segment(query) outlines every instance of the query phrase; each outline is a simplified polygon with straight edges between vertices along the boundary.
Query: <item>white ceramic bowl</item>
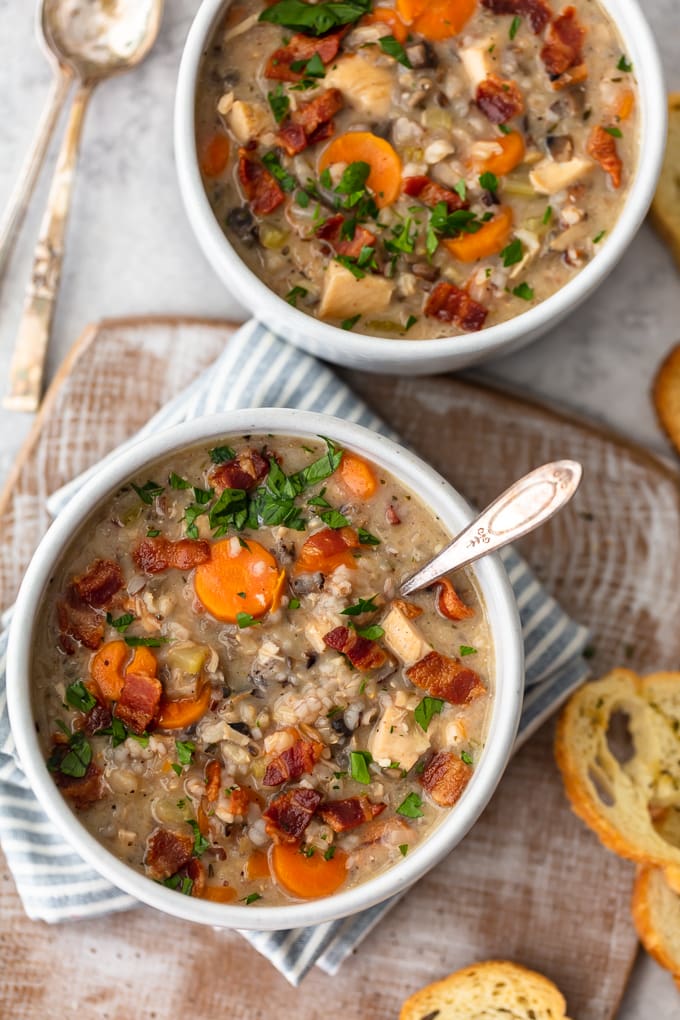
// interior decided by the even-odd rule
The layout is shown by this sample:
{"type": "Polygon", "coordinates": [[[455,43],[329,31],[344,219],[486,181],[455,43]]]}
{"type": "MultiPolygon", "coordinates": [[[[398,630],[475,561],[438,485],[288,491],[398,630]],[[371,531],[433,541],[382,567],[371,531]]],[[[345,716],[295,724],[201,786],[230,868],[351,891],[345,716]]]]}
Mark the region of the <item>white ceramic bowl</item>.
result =
{"type": "Polygon", "coordinates": [[[175,149],[180,188],[189,220],[207,259],[229,291],[259,319],[295,345],[332,362],[359,369],[413,375],[461,368],[522,347],[550,329],[587,298],[619,261],[644,219],[655,189],[665,146],[667,102],[660,60],[653,37],[636,0],[599,0],[618,26],[627,56],[632,60],[639,84],[641,133],[638,165],[622,215],[596,255],[568,284],[540,304],[507,321],[470,334],[424,341],[396,340],[362,335],[313,319],[278,296],[245,265],[224,234],[208,202],[199,169],[195,141],[195,100],[197,76],[206,45],[230,0],[204,0],[189,31],[180,67],[175,104],[175,149]]]}
{"type": "Polygon", "coordinates": [[[162,911],[194,921],[231,928],[282,929],[319,923],[354,913],[386,899],[411,885],[455,846],[469,830],[489,800],[505,768],[516,733],[523,694],[523,650],[517,610],[509,582],[499,559],[490,556],[480,561],[474,571],[485,602],[494,642],[496,686],[487,742],[472,779],[460,801],[428,839],[393,868],[355,888],[324,899],[285,906],[257,908],[219,904],[178,894],[138,873],[111,854],[84,828],[63,798],[48,771],[35,729],[31,685],[34,633],[45,590],[65,549],[97,508],[123,484],[153,462],[194,444],[214,441],[233,434],[265,435],[274,433],[305,437],[324,434],[370,458],[402,481],[433,509],[452,533],[458,532],[470,519],[470,511],[464,500],[442,477],[407,450],[366,429],[328,416],[288,409],[259,409],[238,411],[207,417],[167,430],[122,453],[88,482],[53,524],[42,541],[24,577],[13,616],[7,658],[8,703],[12,728],[24,769],[41,804],[65,839],[89,864],[119,888],[162,911]]]}

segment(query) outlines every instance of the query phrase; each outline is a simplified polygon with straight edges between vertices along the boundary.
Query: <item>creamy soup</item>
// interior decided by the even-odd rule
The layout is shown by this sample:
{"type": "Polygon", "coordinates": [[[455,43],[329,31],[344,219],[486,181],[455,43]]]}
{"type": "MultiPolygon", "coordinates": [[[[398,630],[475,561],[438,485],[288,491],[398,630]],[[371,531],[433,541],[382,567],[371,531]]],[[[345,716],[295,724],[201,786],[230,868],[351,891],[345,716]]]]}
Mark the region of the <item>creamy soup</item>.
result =
{"type": "Polygon", "coordinates": [[[448,541],[442,523],[415,495],[380,468],[328,441],[270,437],[230,437],[214,448],[195,448],[162,462],[120,489],[77,537],[52,580],[45,602],[33,667],[38,727],[54,780],[88,830],[119,859],[179,892],[219,901],[274,905],[347,889],[397,863],[431,832],[462,796],[482,751],[493,688],[493,650],[483,605],[471,574],[461,573],[408,600],[397,598],[398,583],[448,541]]]}
{"type": "Polygon", "coordinates": [[[206,51],[197,92],[197,144],[206,192],[218,221],[245,262],[267,285],[302,311],[344,328],[380,336],[425,339],[478,330],[520,314],[569,282],[605,244],[622,208],[635,170],[638,132],[636,76],[612,21],[595,0],[578,0],[564,8],[537,0],[396,0],[396,7],[355,0],[339,5],[282,0],[266,7],[258,0],[245,0],[230,7],[206,51]]]}

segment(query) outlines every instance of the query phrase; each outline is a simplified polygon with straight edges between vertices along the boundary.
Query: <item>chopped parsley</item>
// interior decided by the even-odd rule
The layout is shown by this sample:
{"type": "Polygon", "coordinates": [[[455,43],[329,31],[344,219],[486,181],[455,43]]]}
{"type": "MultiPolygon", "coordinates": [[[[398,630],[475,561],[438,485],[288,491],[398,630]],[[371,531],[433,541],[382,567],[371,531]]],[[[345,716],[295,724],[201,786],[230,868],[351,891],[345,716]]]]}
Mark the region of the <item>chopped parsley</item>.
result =
{"type": "Polygon", "coordinates": [[[333,508],[319,512],[319,516],[326,525],[332,529],[336,530],[341,528],[350,526],[352,524],[347,517],[337,510],[333,508]]]}
{"type": "Polygon", "coordinates": [[[308,291],[307,289],[301,286],[295,286],[285,295],[285,300],[294,307],[297,307],[297,301],[299,298],[303,298],[307,295],[308,291]]]}
{"type": "Polygon", "coordinates": [[[522,261],[523,255],[523,244],[519,238],[514,238],[500,253],[504,266],[509,267],[522,261]]]}
{"type": "Polygon", "coordinates": [[[372,625],[362,628],[355,628],[357,635],[366,639],[374,641],[379,639],[384,636],[384,629],[378,625],[372,625]]]}
{"type": "Polygon", "coordinates": [[[622,131],[618,127],[612,126],[605,126],[603,130],[610,135],[615,138],[622,138],[623,136],[622,131]]]}
{"type": "Polygon", "coordinates": [[[397,254],[404,253],[409,254],[414,253],[417,234],[417,226],[413,225],[412,218],[408,217],[403,224],[392,229],[393,239],[389,239],[385,240],[385,249],[392,254],[397,254]]]}
{"type": "Polygon", "coordinates": [[[341,322],[341,328],[344,330],[351,330],[357,323],[361,317],[361,312],[355,315],[346,319],[341,322]]]}
{"type": "Polygon", "coordinates": [[[477,649],[475,647],[466,645],[461,645],[459,649],[459,653],[461,657],[468,656],[477,653],[477,649]]]}
{"type": "Polygon", "coordinates": [[[469,766],[472,766],[473,762],[472,758],[467,751],[462,751],[460,756],[463,763],[469,766]]]}
{"type": "Polygon", "coordinates": [[[408,318],[404,327],[404,332],[408,332],[414,324],[418,321],[416,316],[411,314],[408,318]]]}
{"type": "Polygon", "coordinates": [[[507,135],[511,133],[512,133],[512,129],[506,124],[499,124],[498,127],[502,134],[507,135]]]}
{"type": "Polygon", "coordinates": [[[178,891],[185,895],[191,895],[193,887],[193,880],[187,876],[183,876],[176,874],[162,881],[161,884],[168,888],[178,891]]]}
{"type": "Polygon", "coordinates": [[[356,781],[364,785],[368,785],[371,781],[371,778],[368,766],[373,760],[372,755],[367,751],[350,751],[350,769],[351,777],[356,781]]]}
{"type": "Polygon", "coordinates": [[[602,229],[593,239],[593,244],[597,244],[602,240],[606,233],[606,230],[602,229]]]}
{"type": "Polygon", "coordinates": [[[400,844],[399,847],[400,852],[403,857],[407,855],[409,849],[409,845],[407,844],[400,844]]]}
{"type": "MultiPolygon", "coordinates": [[[[218,537],[226,533],[229,526],[233,526],[238,530],[244,527],[248,516],[248,502],[245,490],[239,489],[225,488],[215,503],[209,509],[204,505],[197,504],[195,510],[193,510],[191,524],[199,514],[208,512],[209,525],[218,537]]],[[[189,520],[188,512],[190,508],[185,511],[185,519],[189,520]]]]}
{"type": "Polygon", "coordinates": [[[168,483],[172,489],[181,490],[189,489],[191,486],[187,480],[178,475],[174,471],[169,475],[168,483]]]}
{"type": "Polygon", "coordinates": [[[616,66],[618,70],[626,73],[630,73],[633,69],[633,64],[628,60],[626,56],[622,54],[616,66]]]}
{"type": "Polygon", "coordinates": [[[366,530],[360,527],[357,531],[359,542],[361,545],[376,546],[381,544],[381,540],[366,530]]]}
{"type": "Polygon", "coordinates": [[[375,612],[379,609],[372,600],[377,597],[372,595],[369,599],[359,598],[359,601],[349,606],[341,612],[341,615],[356,616],[369,612],[375,612]]]}
{"type": "Polygon", "coordinates": [[[130,647],[160,647],[169,641],[169,639],[164,637],[149,637],[124,635],[124,642],[130,647]]]}
{"type": "Polygon", "coordinates": [[[119,632],[124,633],[127,628],[134,622],[135,616],[130,613],[126,613],[116,618],[114,618],[110,612],[106,612],[106,620],[107,624],[119,632]]]}
{"type": "Polygon", "coordinates": [[[552,208],[549,204],[545,210],[542,220],[543,225],[547,225],[550,221],[552,217],[552,208]]]}
{"type": "Polygon", "coordinates": [[[403,46],[399,43],[395,37],[391,35],[387,35],[378,40],[381,50],[386,54],[394,58],[397,62],[410,69],[412,65],[403,46]]]}
{"type": "Polygon", "coordinates": [[[481,187],[488,192],[496,192],[499,186],[498,176],[488,171],[483,173],[479,177],[479,182],[481,187]]]}
{"type": "Polygon", "coordinates": [[[260,13],[258,20],[280,25],[290,30],[316,36],[321,36],[335,28],[356,22],[371,9],[371,0],[340,0],[310,5],[302,0],[280,0],[260,13]]]}
{"type": "Polygon", "coordinates": [[[513,295],[526,301],[531,301],[534,296],[534,291],[526,282],[522,282],[512,290],[513,295]]]}
{"type": "Polygon", "coordinates": [[[521,17],[516,15],[512,20],[509,31],[509,39],[513,41],[521,25],[522,20],[521,17]]]}
{"type": "Polygon", "coordinates": [[[164,487],[150,480],[148,480],[142,487],[138,486],[134,483],[131,483],[132,487],[142,501],[147,505],[152,505],[154,499],[164,492],[164,487]]]}
{"type": "Polygon", "coordinates": [[[209,456],[212,462],[216,464],[222,464],[234,459],[236,455],[235,451],[229,445],[225,445],[212,448],[209,452],[209,456]]]}
{"type": "Polygon", "coordinates": [[[396,812],[402,816],[415,819],[416,818],[423,817],[424,813],[421,809],[422,805],[421,797],[416,792],[410,792],[401,804],[397,807],[396,812]]]}
{"type": "Polygon", "coordinates": [[[159,529],[155,529],[149,528],[146,533],[146,537],[150,537],[151,538],[159,536],[161,533],[159,529]]]}
{"type": "Polygon", "coordinates": [[[335,846],[329,846],[324,853],[324,861],[328,861],[332,860],[335,854],[336,848],[335,846]]]}
{"type": "Polygon", "coordinates": [[[254,618],[251,614],[244,612],[238,612],[236,615],[236,622],[240,630],[261,624],[260,620],[254,618]]]}
{"type": "Polygon", "coordinates": [[[248,905],[261,899],[262,898],[261,894],[255,892],[250,894],[243,898],[242,897],[242,902],[248,905]]]}
{"type": "Polygon", "coordinates": [[[432,719],[435,714],[440,714],[443,708],[444,702],[442,699],[426,696],[419,703],[414,712],[415,719],[419,726],[426,732],[432,719]]]}
{"type": "Polygon", "coordinates": [[[325,67],[318,52],[315,52],[304,68],[304,75],[309,77],[318,78],[323,78],[325,75],[325,67]]]}
{"type": "Polygon", "coordinates": [[[66,703],[72,707],[84,713],[89,712],[97,703],[96,698],[87,689],[82,681],[76,681],[68,686],[65,693],[66,703]]]}
{"type": "Polygon", "coordinates": [[[187,741],[183,742],[176,739],[175,744],[176,751],[179,764],[183,766],[188,766],[192,764],[196,746],[193,741],[187,741]]]}
{"type": "Polygon", "coordinates": [[[297,182],[295,178],[284,169],[275,151],[271,151],[262,155],[262,162],[277,181],[285,192],[292,192],[297,186],[297,182]]]}
{"type": "MultiPolygon", "coordinates": [[[[115,748],[124,742],[127,738],[129,734],[127,729],[120,719],[114,716],[109,726],[98,732],[103,735],[111,736],[112,747],[115,748]]],[[[148,744],[148,735],[146,739],[148,744]]]]}
{"type": "Polygon", "coordinates": [[[194,836],[194,841],[193,852],[194,856],[199,857],[209,848],[211,844],[209,840],[202,835],[197,821],[190,819],[186,819],[192,829],[194,836]]]}
{"type": "Polygon", "coordinates": [[[300,608],[300,600],[297,598],[291,598],[289,602],[288,608],[291,610],[295,610],[300,608]]]}
{"type": "Polygon", "coordinates": [[[462,201],[465,201],[467,196],[467,187],[466,183],[464,179],[460,179],[453,187],[453,189],[459,196],[462,201]]]}
{"type": "Polygon", "coordinates": [[[86,773],[92,759],[92,749],[83,731],[76,731],[69,736],[68,745],[68,750],[65,750],[64,745],[58,745],[49,758],[47,764],[49,771],[58,771],[65,775],[71,776],[75,778],[82,778],[86,773]]]}

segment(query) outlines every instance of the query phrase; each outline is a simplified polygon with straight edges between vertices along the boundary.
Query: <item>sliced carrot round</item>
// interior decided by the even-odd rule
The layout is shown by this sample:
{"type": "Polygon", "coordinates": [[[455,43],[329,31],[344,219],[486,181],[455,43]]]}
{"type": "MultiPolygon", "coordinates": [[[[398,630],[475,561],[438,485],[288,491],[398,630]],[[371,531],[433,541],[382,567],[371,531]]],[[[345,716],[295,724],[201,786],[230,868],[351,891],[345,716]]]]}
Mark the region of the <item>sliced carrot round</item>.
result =
{"type": "Polygon", "coordinates": [[[157,673],[158,664],[155,655],[151,649],[145,646],[138,646],[134,651],[132,658],[124,672],[155,677],[157,673]]]}
{"type": "Polygon", "coordinates": [[[494,218],[484,224],[480,230],[475,233],[463,235],[457,238],[444,239],[443,243],[454,258],[466,263],[470,263],[499,252],[506,246],[512,229],[513,217],[511,207],[501,206],[494,218]]]}
{"type": "Polygon", "coordinates": [[[347,875],[347,854],[338,848],[330,860],[326,860],[323,852],[316,848],[311,856],[301,853],[299,844],[282,843],[274,846],[272,852],[272,869],[275,877],[281,886],[294,896],[304,899],[314,899],[331,895],[345,883],[347,875]]]}
{"type": "Polygon", "coordinates": [[[389,142],[369,132],[351,131],[335,137],[321,154],[319,164],[320,172],[335,163],[351,164],[357,162],[365,162],[371,167],[367,182],[368,186],[374,194],[377,207],[382,208],[396,201],[401,191],[402,164],[400,158],[389,142]]]}
{"type": "Polygon", "coordinates": [[[391,33],[398,42],[403,44],[406,40],[408,36],[408,29],[395,10],[385,7],[376,7],[363,18],[360,23],[364,25],[379,24],[385,24],[391,31],[391,33]]]}
{"type": "Polygon", "coordinates": [[[229,138],[222,134],[215,134],[205,141],[201,148],[200,164],[203,174],[208,177],[216,177],[224,171],[228,162],[230,150],[229,138]]]}
{"type": "Polygon", "coordinates": [[[195,591],[202,604],[216,619],[235,624],[239,614],[246,614],[259,619],[272,607],[278,588],[281,584],[279,568],[272,554],[256,541],[250,539],[242,544],[237,539],[228,538],[211,545],[211,560],[196,567],[194,579],[195,591]]]}
{"type": "Polygon", "coordinates": [[[369,500],[374,496],[377,490],[378,484],[374,469],[369,463],[359,456],[349,451],[344,451],[338,470],[339,476],[342,483],[351,495],[361,500],[369,500]]]}
{"type": "Polygon", "coordinates": [[[207,900],[220,903],[229,903],[234,901],[237,895],[235,890],[229,886],[222,886],[206,884],[199,897],[207,900]]]}
{"type": "Polygon", "coordinates": [[[343,565],[350,569],[356,569],[356,561],[351,551],[359,546],[358,535],[350,528],[344,528],[337,530],[325,528],[309,537],[305,542],[302,547],[294,568],[294,574],[321,572],[325,574],[330,574],[338,567],[343,565]]]}
{"type": "Polygon", "coordinates": [[[125,678],[125,664],[130,654],[130,649],[123,640],[115,640],[106,643],[94,654],[90,661],[89,667],[90,675],[96,684],[101,696],[108,701],[115,701],[119,700],[125,678]]]}
{"type": "Polygon", "coordinates": [[[432,41],[444,40],[460,33],[476,9],[477,0],[397,0],[397,9],[403,21],[410,25],[412,31],[432,41]]]}
{"type": "Polygon", "coordinates": [[[248,858],[246,867],[247,877],[251,880],[270,877],[270,869],[267,855],[261,851],[254,851],[248,858]]]}
{"type": "Polygon", "coordinates": [[[206,683],[196,698],[190,698],[171,700],[162,699],[157,726],[163,729],[183,729],[199,721],[208,709],[211,701],[211,687],[206,683]]]}
{"type": "Polygon", "coordinates": [[[481,160],[474,161],[475,168],[481,173],[488,172],[501,176],[509,173],[524,160],[525,146],[522,135],[517,130],[505,135],[494,138],[493,142],[499,146],[502,151],[491,155],[481,160]]]}

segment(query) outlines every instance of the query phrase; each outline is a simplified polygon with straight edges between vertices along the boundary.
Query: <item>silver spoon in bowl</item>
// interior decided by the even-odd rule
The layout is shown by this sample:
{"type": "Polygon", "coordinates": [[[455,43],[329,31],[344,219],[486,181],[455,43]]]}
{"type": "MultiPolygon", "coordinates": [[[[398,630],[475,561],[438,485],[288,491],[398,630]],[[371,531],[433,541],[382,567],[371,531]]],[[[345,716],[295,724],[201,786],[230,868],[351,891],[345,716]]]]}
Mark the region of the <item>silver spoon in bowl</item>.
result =
{"type": "Polygon", "coordinates": [[[36,411],[40,400],[44,364],[63,260],[65,231],[85,111],[95,86],[102,80],[135,67],[148,53],[157,38],[165,0],[43,0],[39,9],[39,28],[46,46],[55,58],[65,85],[57,84],[58,93],[75,78],[77,87],[42,221],[10,372],[10,386],[3,403],[8,409],[36,411]]]}
{"type": "Polygon", "coordinates": [[[543,465],[519,479],[499,496],[456,536],[446,548],[402,583],[398,594],[407,595],[426,587],[444,575],[471,563],[522,537],[550,519],[571,500],[579,485],[582,475],[582,464],[572,460],[560,460],[543,465]]]}

